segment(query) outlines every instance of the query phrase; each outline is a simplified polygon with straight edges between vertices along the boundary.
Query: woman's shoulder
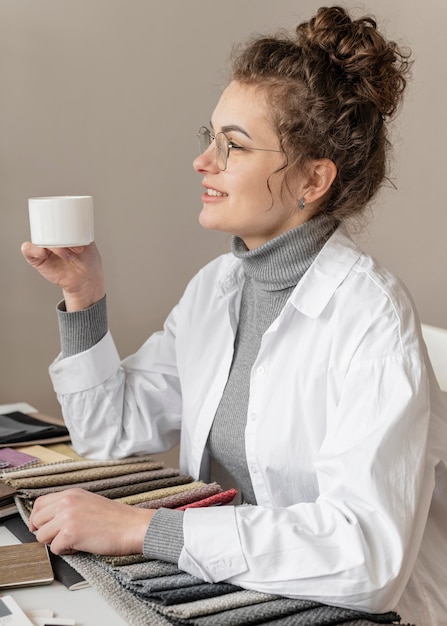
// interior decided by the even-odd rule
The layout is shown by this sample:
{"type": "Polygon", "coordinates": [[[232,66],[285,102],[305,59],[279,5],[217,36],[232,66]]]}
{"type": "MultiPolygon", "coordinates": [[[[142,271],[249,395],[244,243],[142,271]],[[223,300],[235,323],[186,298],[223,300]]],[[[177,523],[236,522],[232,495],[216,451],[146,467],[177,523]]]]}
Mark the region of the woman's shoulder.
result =
{"type": "Polygon", "coordinates": [[[362,249],[344,228],[339,228],[330,239],[318,256],[303,281],[303,285],[299,285],[296,299],[302,309],[317,317],[329,306],[333,316],[340,315],[342,319],[370,324],[379,319],[392,321],[400,327],[409,325],[413,330],[418,323],[415,306],[411,295],[403,281],[373,256],[362,249]]]}
{"type": "Polygon", "coordinates": [[[414,303],[409,290],[403,279],[386,266],[374,256],[363,251],[357,262],[353,267],[354,280],[360,285],[364,286],[363,294],[370,293],[372,297],[382,296],[387,299],[392,307],[398,310],[402,307],[407,308],[414,308],[414,303]]]}
{"type": "Polygon", "coordinates": [[[362,284],[365,289],[369,289],[373,293],[381,293],[393,297],[403,298],[404,300],[411,299],[408,289],[403,281],[372,254],[364,251],[347,230],[342,227],[336,232],[330,245],[330,250],[326,258],[339,264],[345,270],[345,280],[356,282],[356,292],[362,284]]]}

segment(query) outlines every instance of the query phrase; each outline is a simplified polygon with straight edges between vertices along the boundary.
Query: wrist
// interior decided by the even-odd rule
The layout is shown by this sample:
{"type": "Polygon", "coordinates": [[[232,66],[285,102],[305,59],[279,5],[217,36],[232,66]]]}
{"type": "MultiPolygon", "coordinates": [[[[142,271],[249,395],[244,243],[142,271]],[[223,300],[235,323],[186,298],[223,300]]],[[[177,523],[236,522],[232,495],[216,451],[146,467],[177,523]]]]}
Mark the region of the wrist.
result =
{"type": "Polygon", "coordinates": [[[149,526],[153,517],[156,512],[156,509],[147,509],[135,507],[134,511],[138,511],[139,519],[138,523],[135,527],[135,531],[131,540],[133,545],[133,549],[131,552],[138,554],[143,554],[144,541],[148,531],[149,526]]]}
{"type": "Polygon", "coordinates": [[[91,292],[85,293],[74,293],[63,290],[63,296],[65,303],[65,310],[68,312],[74,312],[86,309],[92,306],[104,298],[105,294],[105,289],[102,287],[91,292]]]}

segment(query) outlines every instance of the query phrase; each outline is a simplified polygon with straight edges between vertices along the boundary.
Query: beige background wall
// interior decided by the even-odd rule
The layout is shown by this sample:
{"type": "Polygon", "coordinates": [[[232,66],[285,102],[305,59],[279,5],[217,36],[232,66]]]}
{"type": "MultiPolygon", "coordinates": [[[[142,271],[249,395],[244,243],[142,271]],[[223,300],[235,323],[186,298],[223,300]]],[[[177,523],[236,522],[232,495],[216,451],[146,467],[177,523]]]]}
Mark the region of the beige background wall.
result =
{"type": "MultiPolygon", "coordinates": [[[[207,123],[226,76],[226,64],[231,45],[251,33],[294,24],[310,16],[321,3],[311,0],[67,0],[0,0],[0,140],[1,206],[0,403],[27,401],[47,413],[60,414],[46,370],[58,350],[58,334],[54,309],[60,290],[44,282],[25,262],[20,253],[20,243],[28,238],[27,197],[40,195],[91,194],[95,200],[97,241],[101,249],[107,278],[110,324],[122,357],[136,349],[151,331],[156,330],[181,294],[188,279],[205,262],[228,249],[228,237],[203,231],[197,223],[201,192],[200,179],[190,165],[197,151],[196,131],[201,124],[207,123]]],[[[444,32],[447,21],[447,3],[443,0],[372,0],[368,3],[344,2],[358,13],[373,12],[388,36],[409,44],[415,54],[414,78],[395,132],[394,181],[398,189],[385,189],[375,203],[374,214],[361,243],[408,283],[424,322],[447,327],[446,270],[447,266],[445,184],[447,178],[446,81],[444,32]]]]}

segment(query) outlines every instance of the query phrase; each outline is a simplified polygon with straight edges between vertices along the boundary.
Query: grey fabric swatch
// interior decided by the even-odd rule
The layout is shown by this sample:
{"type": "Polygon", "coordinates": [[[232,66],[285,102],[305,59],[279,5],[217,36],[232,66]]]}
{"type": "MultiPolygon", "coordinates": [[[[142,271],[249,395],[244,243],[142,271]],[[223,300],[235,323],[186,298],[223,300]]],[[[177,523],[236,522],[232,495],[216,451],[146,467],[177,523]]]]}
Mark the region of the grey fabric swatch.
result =
{"type": "Polygon", "coordinates": [[[254,624],[259,624],[271,619],[285,616],[294,615],[297,624],[298,618],[297,613],[318,607],[319,603],[307,600],[297,600],[285,598],[277,598],[267,602],[259,603],[254,605],[226,610],[222,612],[206,616],[200,616],[196,618],[185,620],[181,623],[197,626],[201,625],[205,626],[236,626],[254,624]]]}
{"type": "Polygon", "coordinates": [[[277,598],[278,596],[271,594],[267,594],[260,592],[246,590],[242,590],[220,596],[164,607],[156,606],[155,608],[166,616],[170,616],[175,620],[187,620],[191,618],[220,612],[235,608],[242,607],[269,601],[277,598]]]}
{"type": "Polygon", "coordinates": [[[167,626],[172,625],[172,622],[160,614],[153,610],[144,602],[124,588],[114,577],[109,575],[100,559],[90,558],[90,556],[82,553],[77,554],[63,556],[71,565],[84,576],[84,577],[131,626],[167,626]]]}
{"type": "MultiPolygon", "coordinates": [[[[354,612],[348,617],[347,609],[338,609],[328,606],[323,606],[318,608],[307,610],[296,615],[292,615],[282,618],[262,622],[262,626],[333,626],[337,625],[348,626],[377,626],[377,624],[388,624],[386,625],[399,624],[393,619],[389,620],[389,614],[385,614],[382,619],[377,619],[377,616],[372,616],[376,621],[361,617],[352,620],[354,612]],[[347,616],[349,621],[345,621],[347,616]]],[[[367,615],[364,613],[359,613],[359,615],[367,615]]]]}
{"type": "Polygon", "coordinates": [[[260,624],[277,624],[277,626],[328,626],[334,624],[339,624],[357,618],[368,618],[371,622],[371,617],[375,618],[375,623],[390,623],[391,618],[397,618],[396,614],[388,614],[377,616],[370,616],[362,612],[324,605],[313,601],[283,598],[278,599],[244,608],[233,609],[213,615],[199,617],[182,623],[191,626],[238,626],[260,624]]]}
{"type": "Polygon", "coordinates": [[[194,585],[203,584],[203,580],[184,572],[179,574],[154,578],[136,580],[129,583],[125,583],[126,588],[139,595],[148,596],[155,592],[190,587],[194,585]]]}
{"type": "Polygon", "coordinates": [[[121,582],[126,583],[142,579],[157,578],[163,576],[168,576],[178,574],[183,572],[178,567],[173,564],[156,560],[148,561],[147,561],[121,566],[112,563],[112,572],[121,582]]]}
{"type": "Polygon", "coordinates": [[[189,587],[169,590],[151,593],[146,596],[146,599],[157,603],[166,605],[179,604],[185,602],[208,598],[233,592],[241,588],[227,583],[202,583],[189,587]]]}

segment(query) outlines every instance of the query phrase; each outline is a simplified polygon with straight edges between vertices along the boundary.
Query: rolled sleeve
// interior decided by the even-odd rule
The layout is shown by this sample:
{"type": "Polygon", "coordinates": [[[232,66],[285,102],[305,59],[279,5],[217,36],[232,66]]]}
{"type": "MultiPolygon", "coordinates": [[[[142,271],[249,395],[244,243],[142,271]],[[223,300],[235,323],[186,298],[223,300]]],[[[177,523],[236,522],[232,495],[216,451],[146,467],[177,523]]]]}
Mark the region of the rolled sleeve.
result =
{"type": "Polygon", "coordinates": [[[120,358],[111,334],[107,332],[105,336],[96,344],[88,350],[65,358],[60,355],[51,365],[49,371],[54,388],[57,394],[70,394],[84,391],[102,383],[115,374],[120,365],[120,358]]]}

